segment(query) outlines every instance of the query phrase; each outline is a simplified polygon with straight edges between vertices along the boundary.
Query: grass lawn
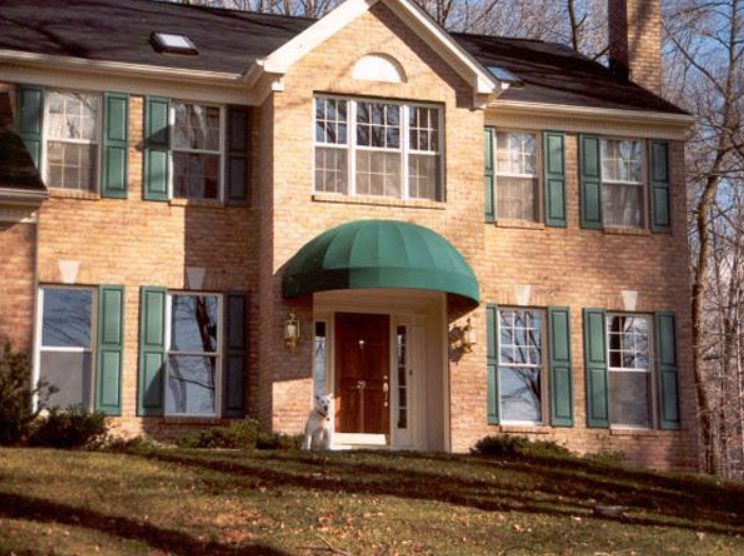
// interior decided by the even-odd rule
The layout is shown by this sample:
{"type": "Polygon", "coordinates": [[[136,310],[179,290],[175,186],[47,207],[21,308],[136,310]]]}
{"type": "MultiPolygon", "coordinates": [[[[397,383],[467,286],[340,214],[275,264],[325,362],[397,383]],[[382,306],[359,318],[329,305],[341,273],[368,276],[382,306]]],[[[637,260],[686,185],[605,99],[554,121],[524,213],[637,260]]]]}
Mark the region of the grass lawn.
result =
{"type": "Polygon", "coordinates": [[[360,452],[327,454],[269,451],[250,454],[223,451],[151,450],[124,454],[23,449],[0,449],[0,553],[153,554],[468,554],[744,554],[744,485],[685,475],[656,474],[571,460],[482,459],[471,456],[422,455],[360,452]],[[598,517],[592,513],[596,505],[627,505],[627,517],[598,517]]]}

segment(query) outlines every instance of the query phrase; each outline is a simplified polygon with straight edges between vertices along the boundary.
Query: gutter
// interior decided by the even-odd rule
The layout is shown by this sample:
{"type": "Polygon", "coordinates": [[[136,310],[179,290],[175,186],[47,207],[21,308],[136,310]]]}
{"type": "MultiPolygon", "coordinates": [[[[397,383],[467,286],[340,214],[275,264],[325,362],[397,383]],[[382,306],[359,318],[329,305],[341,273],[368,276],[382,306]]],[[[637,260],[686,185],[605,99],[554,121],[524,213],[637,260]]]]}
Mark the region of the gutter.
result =
{"type": "Polygon", "coordinates": [[[34,207],[38,206],[50,196],[46,189],[40,190],[32,190],[8,187],[0,187],[0,204],[5,206],[24,207],[34,207]]]}
{"type": "Polygon", "coordinates": [[[487,110],[496,112],[519,113],[528,113],[532,115],[557,116],[571,116],[584,119],[599,120],[622,120],[629,123],[651,123],[688,128],[696,122],[696,118],[689,114],[683,114],[653,111],[588,107],[570,105],[539,103],[519,101],[497,100],[488,104],[487,110]]]}
{"type": "Polygon", "coordinates": [[[51,55],[6,49],[0,49],[0,63],[7,62],[32,66],[45,67],[53,66],[57,69],[62,65],[82,71],[91,71],[113,75],[156,78],[171,81],[233,86],[240,87],[243,73],[222,72],[188,69],[110,61],[92,60],[68,56],[51,55]]]}

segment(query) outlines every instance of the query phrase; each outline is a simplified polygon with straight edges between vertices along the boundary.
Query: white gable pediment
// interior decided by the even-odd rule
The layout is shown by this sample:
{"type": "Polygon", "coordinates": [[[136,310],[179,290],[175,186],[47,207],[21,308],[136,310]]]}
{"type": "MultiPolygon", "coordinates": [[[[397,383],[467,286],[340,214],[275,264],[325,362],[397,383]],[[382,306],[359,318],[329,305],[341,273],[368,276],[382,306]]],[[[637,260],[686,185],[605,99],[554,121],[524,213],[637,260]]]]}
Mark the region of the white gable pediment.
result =
{"type": "Polygon", "coordinates": [[[399,62],[389,55],[377,53],[364,55],[356,62],[352,71],[352,78],[358,80],[384,82],[393,83],[406,83],[406,74],[399,62]]]}

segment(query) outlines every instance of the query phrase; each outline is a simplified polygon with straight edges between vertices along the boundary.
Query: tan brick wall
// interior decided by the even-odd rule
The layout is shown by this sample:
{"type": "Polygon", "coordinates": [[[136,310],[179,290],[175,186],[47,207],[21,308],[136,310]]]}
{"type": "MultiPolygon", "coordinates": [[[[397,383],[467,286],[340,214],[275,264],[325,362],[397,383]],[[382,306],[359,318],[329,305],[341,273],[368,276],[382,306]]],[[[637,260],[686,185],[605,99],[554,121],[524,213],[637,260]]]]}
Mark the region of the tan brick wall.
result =
{"type": "Polygon", "coordinates": [[[0,222],[0,293],[0,343],[5,337],[10,341],[14,349],[29,352],[32,345],[34,314],[34,292],[36,237],[36,223],[22,223],[0,222]]]}
{"type": "MultiPolygon", "coordinates": [[[[125,286],[125,336],[121,428],[136,433],[143,423],[136,418],[139,317],[139,290],[141,286],[161,286],[176,289],[188,289],[185,266],[206,267],[203,290],[220,292],[239,290],[251,292],[252,329],[256,329],[257,317],[256,289],[258,278],[258,216],[255,208],[227,207],[208,203],[156,202],[142,200],[142,184],[143,98],[134,96],[130,100],[130,138],[128,199],[102,199],[97,196],[54,191],[41,210],[39,220],[39,283],[59,283],[61,279],[58,266],[59,260],[75,260],[80,262],[77,284],[120,284],[125,286]]],[[[144,420],[146,430],[160,431],[160,419],[144,420]]],[[[251,396],[255,399],[255,375],[249,378],[251,396]]],[[[257,158],[252,165],[256,176],[260,171],[257,158]]],[[[255,349],[251,349],[252,358],[255,369],[255,349]]]]}
{"type": "Polygon", "coordinates": [[[631,80],[657,94],[661,93],[661,0],[609,0],[608,8],[610,48],[610,58],[629,70],[631,80]]]}

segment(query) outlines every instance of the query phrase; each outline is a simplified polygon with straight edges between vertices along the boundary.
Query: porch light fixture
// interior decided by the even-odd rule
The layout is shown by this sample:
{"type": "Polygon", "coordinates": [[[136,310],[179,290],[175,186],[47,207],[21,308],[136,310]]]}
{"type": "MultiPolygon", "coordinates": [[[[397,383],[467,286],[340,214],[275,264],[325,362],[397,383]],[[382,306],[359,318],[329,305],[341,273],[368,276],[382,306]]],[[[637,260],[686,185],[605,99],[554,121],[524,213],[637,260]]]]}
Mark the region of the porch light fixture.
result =
{"type": "Polygon", "coordinates": [[[285,343],[288,349],[294,349],[296,346],[300,338],[300,324],[294,312],[290,312],[284,324],[284,337],[285,343]]]}
{"type": "Polygon", "coordinates": [[[464,353],[470,353],[473,351],[473,347],[477,344],[477,334],[476,330],[472,325],[469,317],[465,326],[461,331],[459,339],[452,343],[452,349],[461,351],[464,353]]]}

